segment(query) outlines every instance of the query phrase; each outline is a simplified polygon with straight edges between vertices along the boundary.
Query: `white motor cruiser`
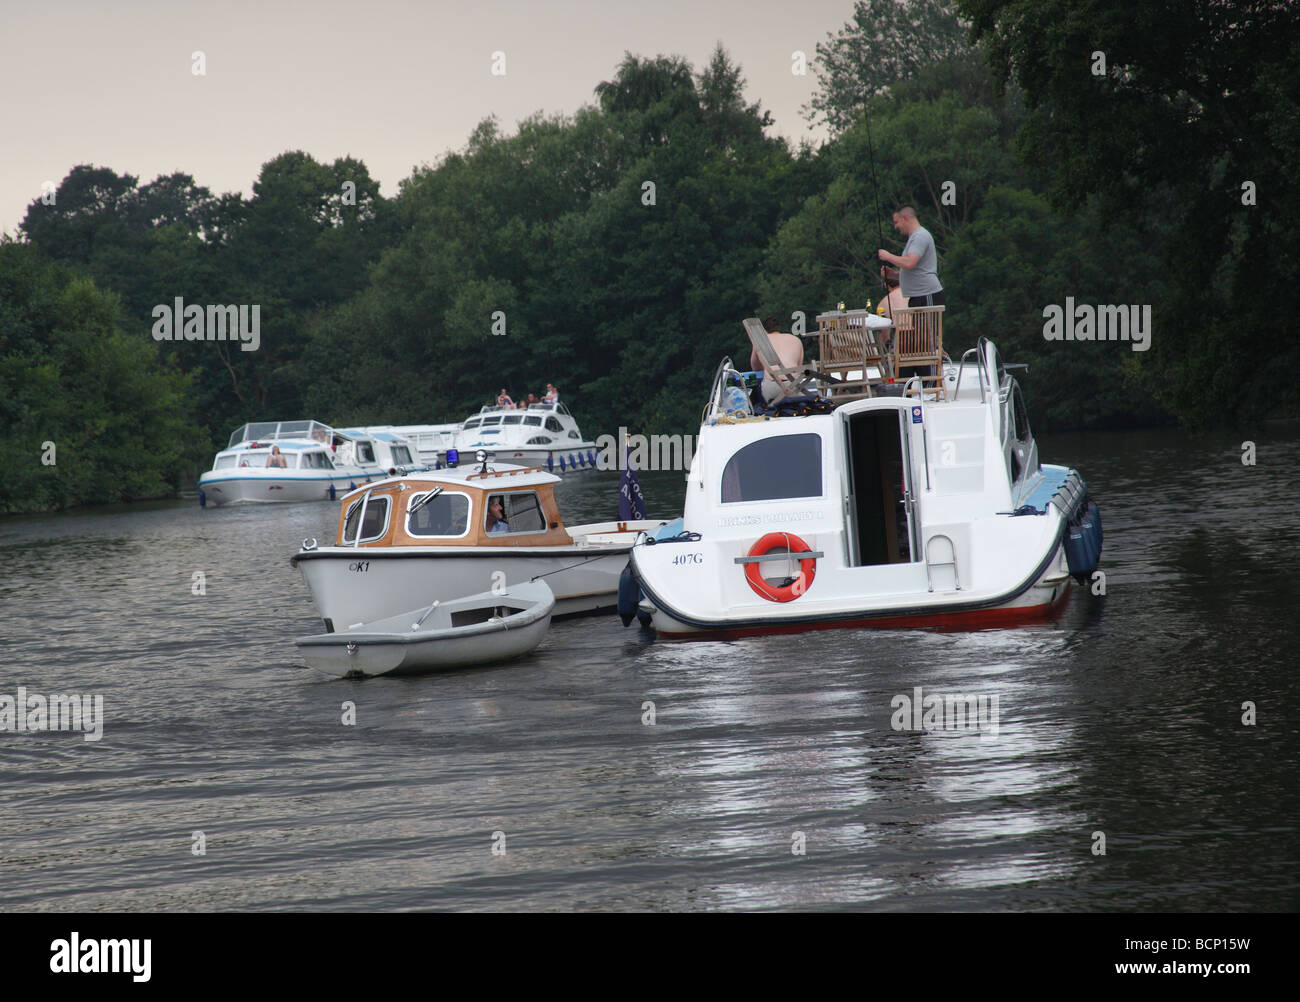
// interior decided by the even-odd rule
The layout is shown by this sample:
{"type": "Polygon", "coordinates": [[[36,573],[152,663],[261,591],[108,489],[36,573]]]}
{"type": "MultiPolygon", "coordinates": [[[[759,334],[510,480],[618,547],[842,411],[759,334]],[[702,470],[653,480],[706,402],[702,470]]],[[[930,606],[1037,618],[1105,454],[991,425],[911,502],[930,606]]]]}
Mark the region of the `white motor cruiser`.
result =
{"type": "Polygon", "coordinates": [[[408,443],[394,434],[381,432],[371,435],[359,429],[338,430],[313,420],[249,423],[232,433],[228,447],[216,455],[212,469],[199,476],[200,505],[324,500],[395,471],[402,474],[418,467],[408,443]]]}
{"type": "Polygon", "coordinates": [[[328,632],[343,631],[419,606],[503,588],[539,577],[556,595],[556,617],[615,608],[620,574],[639,533],[661,529],[665,522],[650,520],[610,522],[566,528],[555,501],[554,486],[560,478],[543,470],[481,461],[472,466],[384,479],[343,496],[334,545],[322,546],[309,539],[292,559],[303,575],[328,632]]]}
{"type": "Polygon", "coordinates": [[[462,457],[472,457],[482,449],[494,460],[528,466],[541,466],[553,472],[596,467],[598,445],[584,438],[573,416],[562,403],[531,403],[526,409],[502,407],[485,407],[462,423],[455,445],[462,457]]]}
{"type": "Polygon", "coordinates": [[[449,449],[455,449],[461,426],[458,422],[432,425],[368,426],[360,430],[369,433],[388,432],[407,442],[413,448],[415,457],[421,466],[431,469],[441,468],[446,462],[446,454],[449,449]]]}
{"type": "MultiPolygon", "coordinates": [[[[638,614],[666,638],[723,638],[840,627],[902,627],[979,628],[1048,617],[1067,600],[1071,574],[1083,580],[1096,568],[1101,546],[1101,520],[1076,470],[1040,464],[1019,386],[986,338],[954,365],[931,337],[931,367],[909,379],[892,340],[872,345],[870,335],[865,349],[859,336],[850,360],[860,374],[880,363],[880,372],[852,386],[838,385],[824,371],[794,373],[817,393],[777,403],[772,414],[760,414],[733,384],[745,380],[726,363],[715,381],[688,480],[682,520],[634,547],[619,606],[625,623],[638,614]]],[[[835,323],[824,324],[822,360],[834,355],[827,343],[835,323]]],[[[752,340],[763,331],[756,321],[746,322],[752,340]]]]}

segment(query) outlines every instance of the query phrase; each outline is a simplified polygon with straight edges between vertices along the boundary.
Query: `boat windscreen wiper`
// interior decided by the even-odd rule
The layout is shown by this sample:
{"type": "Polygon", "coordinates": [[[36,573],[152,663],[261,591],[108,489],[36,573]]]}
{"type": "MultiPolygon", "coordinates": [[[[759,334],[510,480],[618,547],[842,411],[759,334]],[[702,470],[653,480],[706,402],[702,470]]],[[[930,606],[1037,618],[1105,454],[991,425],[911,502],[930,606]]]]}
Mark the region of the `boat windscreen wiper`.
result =
{"type": "Polygon", "coordinates": [[[441,486],[437,486],[427,494],[411,503],[408,507],[408,513],[412,514],[419,510],[420,508],[443,492],[444,488],[441,486]]]}

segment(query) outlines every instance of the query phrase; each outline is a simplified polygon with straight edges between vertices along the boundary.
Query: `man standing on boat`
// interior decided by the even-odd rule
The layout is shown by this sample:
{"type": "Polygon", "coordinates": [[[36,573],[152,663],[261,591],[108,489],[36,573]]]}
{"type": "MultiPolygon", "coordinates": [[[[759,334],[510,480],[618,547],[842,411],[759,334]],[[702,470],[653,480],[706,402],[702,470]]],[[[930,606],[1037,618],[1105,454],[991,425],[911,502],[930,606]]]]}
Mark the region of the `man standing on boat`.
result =
{"type": "Polygon", "coordinates": [[[914,207],[904,205],[893,214],[894,227],[907,238],[902,255],[895,255],[882,248],[877,251],[879,259],[899,268],[900,288],[909,308],[945,305],[945,297],[937,275],[937,254],[932,236],[919,222],[914,207]]]}

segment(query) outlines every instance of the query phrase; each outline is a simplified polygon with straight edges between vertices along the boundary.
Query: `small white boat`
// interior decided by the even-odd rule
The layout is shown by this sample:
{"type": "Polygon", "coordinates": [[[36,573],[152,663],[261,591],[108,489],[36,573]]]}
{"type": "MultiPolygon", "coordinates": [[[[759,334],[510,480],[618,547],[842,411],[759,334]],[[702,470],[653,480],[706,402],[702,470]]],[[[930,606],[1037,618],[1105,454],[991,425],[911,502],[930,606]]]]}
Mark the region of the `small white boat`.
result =
{"type": "Polygon", "coordinates": [[[409,444],[399,436],[381,430],[371,433],[361,429],[338,430],[312,420],[250,423],[233,432],[227,448],[216,455],[212,468],[199,478],[200,504],[262,503],[333,499],[337,493],[394,473],[404,473],[420,467],[409,444]]]}
{"type": "Polygon", "coordinates": [[[532,403],[525,409],[501,407],[485,407],[464,421],[456,438],[455,445],[463,459],[472,457],[483,450],[492,459],[514,464],[543,467],[552,472],[596,467],[598,444],[584,438],[573,416],[563,403],[532,403]]]}
{"type": "Polygon", "coordinates": [[[299,638],[294,642],[309,665],[337,677],[362,677],[441,670],[510,661],[534,650],[546,635],[556,599],[545,581],[516,584],[497,593],[489,592],[431,605],[367,624],[360,624],[346,631],[299,638]]]}
{"type": "Polygon", "coordinates": [[[456,468],[382,479],[342,497],[335,539],[327,546],[308,539],[290,561],[302,574],[328,632],[345,632],[354,624],[371,622],[403,609],[544,577],[556,595],[556,617],[616,608],[619,577],[638,534],[660,530],[664,520],[606,522],[566,527],[553,493],[561,478],[544,470],[482,462],[456,468]]]}

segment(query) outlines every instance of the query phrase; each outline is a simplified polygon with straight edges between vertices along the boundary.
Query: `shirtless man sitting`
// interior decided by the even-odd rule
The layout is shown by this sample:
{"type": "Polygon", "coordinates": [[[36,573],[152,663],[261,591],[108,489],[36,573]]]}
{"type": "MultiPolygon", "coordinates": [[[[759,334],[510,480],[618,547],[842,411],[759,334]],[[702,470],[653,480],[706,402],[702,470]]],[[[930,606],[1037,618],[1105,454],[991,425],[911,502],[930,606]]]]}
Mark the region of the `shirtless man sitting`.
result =
{"type": "MultiPolygon", "coordinates": [[[[804,361],[804,349],[802,340],[795,335],[781,332],[779,321],[774,317],[769,316],[763,320],[764,329],[768,332],[769,339],[780,361],[782,368],[800,368],[804,361]]],[[[780,385],[765,368],[755,349],[751,351],[750,365],[753,371],[765,371],[761,387],[764,401],[769,403],[781,395],[782,390],[780,385]]]]}

